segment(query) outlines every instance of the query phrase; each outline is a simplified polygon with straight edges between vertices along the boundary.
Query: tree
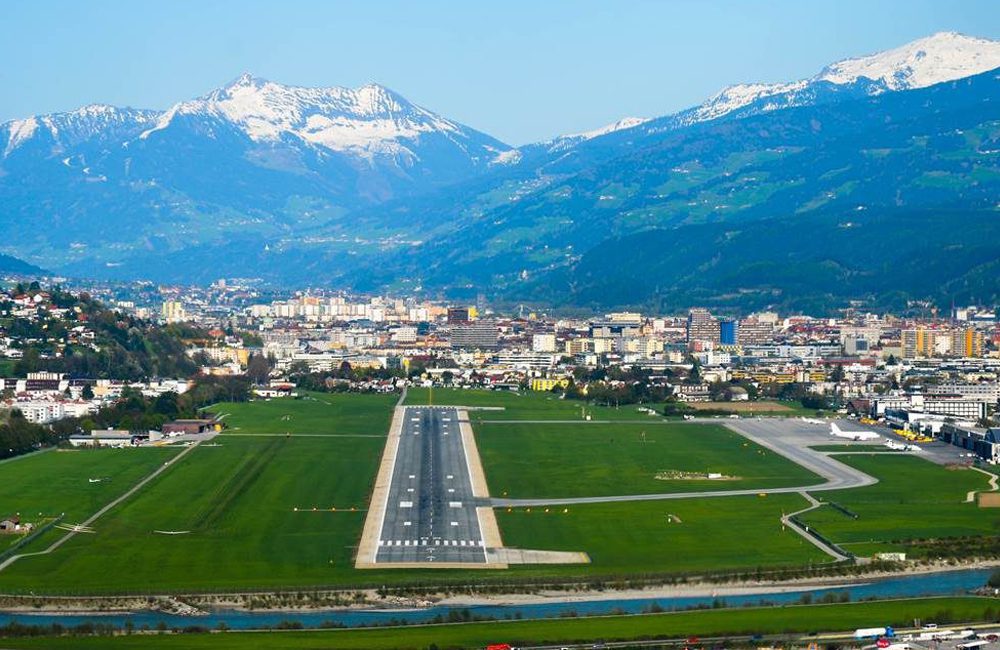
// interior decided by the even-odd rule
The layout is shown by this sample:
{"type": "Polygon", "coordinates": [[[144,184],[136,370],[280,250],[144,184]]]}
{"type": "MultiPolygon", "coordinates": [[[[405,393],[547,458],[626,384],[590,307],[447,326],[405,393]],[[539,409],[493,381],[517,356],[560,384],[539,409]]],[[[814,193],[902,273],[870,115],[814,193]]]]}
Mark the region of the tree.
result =
{"type": "Polygon", "coordinates": [[[837,383],[842,382],[845,378],[845,373],[842,365],[837,364],[834,368],[830,374],[830,381],[837,383]]]}
{"type": "Polygon", "coordinates": [[[271,366],[267,358],[260,354],[254,354],[249,358],[246,373],[247,377],[256,384],[261,384],[267,381],[271,371],[271,366]]]}
{"type": "Polygon", "coordinates": [[[81,392],[81,397],[86,400],[90,400],[94,399],[94,392],[92,386],[88,383],[84,385],[84,386],[81,392]]]}

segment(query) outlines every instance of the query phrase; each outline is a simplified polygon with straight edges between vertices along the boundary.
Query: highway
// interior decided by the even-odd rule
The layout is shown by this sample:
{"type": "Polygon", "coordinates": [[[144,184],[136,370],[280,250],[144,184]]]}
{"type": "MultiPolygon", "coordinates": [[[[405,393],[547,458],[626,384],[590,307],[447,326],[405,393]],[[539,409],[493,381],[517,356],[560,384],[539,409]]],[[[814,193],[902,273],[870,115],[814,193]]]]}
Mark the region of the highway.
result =
{"type": "Polygon", "coordinates": [[[477,503],[473,494],[469,466],[459,427],[458,411],[452,407],[405,407],[404,419],[384,511],[375,558],[375,564],[405,563],[486,563],[486,550],[476,509],[477,503]]]}

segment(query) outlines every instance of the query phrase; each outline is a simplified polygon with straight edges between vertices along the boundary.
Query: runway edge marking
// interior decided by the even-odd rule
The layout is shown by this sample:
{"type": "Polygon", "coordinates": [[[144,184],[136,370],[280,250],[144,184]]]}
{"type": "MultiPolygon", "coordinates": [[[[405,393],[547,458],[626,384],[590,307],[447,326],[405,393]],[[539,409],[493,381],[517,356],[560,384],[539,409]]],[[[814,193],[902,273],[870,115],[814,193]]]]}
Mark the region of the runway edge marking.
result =
{"type": "MultiPolygon", "coordinates": [[[[467,410],[462,409],[456,409],[457,417],[461,434],[462,444],[474,498],[489,499],[489,490],[474,434],[467,410]]],[[[489,549],[499,549],[503,547],[503,543],[495,513],[491,507],[477,507],[476,512],[481,538],[484,543],[483,548],[487,566],[494,568],[507,568],[507,563],[490,560],[489,549]]]]}
{"type": "Polygon", "coordinates": [[[407,406],[402,405],[402,397],[394,410],[393,417],[373,491],[370,505],[365,522],[355,561],[355,569],[371,569],[377,567],[376,560],[379,547],[378,542],[384,523],[385,514],[387,510],[391,484],[406,414],[407,406]]]}

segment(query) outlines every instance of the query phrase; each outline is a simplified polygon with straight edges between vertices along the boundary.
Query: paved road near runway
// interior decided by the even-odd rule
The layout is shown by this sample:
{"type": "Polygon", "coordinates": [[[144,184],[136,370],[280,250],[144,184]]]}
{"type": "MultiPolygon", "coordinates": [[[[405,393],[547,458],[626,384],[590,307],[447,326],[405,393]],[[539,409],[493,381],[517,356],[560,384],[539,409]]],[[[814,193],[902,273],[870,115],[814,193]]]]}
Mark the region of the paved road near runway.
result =
{"type": "Polygon", "coordinates": [[[406,407],[390,485],[387,495],[375,559],[376,564],[387,563],[487,563],[486,548],[477,514],[468,461],[460,430],[458,410],[451,407],[406,407]]]}

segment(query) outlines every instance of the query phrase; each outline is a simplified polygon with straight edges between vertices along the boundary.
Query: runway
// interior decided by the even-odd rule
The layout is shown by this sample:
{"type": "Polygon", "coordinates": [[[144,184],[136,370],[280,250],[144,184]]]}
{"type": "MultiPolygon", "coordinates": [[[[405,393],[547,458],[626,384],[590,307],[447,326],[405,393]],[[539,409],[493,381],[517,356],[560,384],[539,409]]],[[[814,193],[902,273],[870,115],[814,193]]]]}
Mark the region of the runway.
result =
{"type": "Polygon", "coordinates": [[[477,501],[473,490],[469,462],[461,433],[458,410],[452,407],[422,407],[405,407],[390,484],[386,497],[375,557],[375,564],[485,564],[487,560],[486,546],[477,512],[477,501]]]}

